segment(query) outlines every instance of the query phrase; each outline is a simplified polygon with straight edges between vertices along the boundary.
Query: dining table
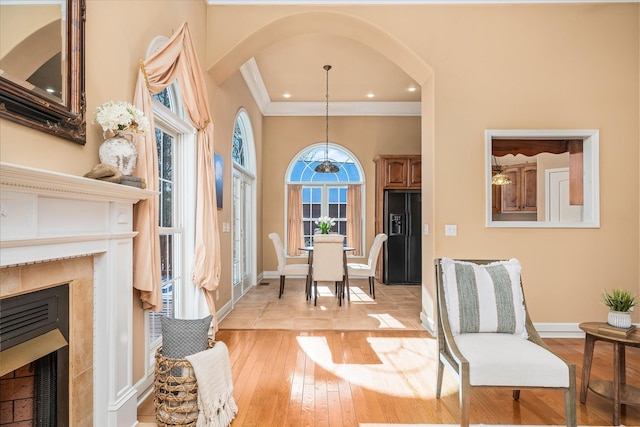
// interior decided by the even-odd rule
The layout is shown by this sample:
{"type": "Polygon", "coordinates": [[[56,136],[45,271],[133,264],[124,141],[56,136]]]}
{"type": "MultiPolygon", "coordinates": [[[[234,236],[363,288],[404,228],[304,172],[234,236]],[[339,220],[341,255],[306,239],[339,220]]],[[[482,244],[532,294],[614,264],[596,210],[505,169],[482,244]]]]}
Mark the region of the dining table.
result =
{"type": "MultiPolygon", "coordinates": [[[[313,245],[309,245],[298,248],[308,253],[308,266],[309,264],[308,274],[306,282],[306,298],[308,301],[311,297],[311,289],[313,281],[313,245]]],[[[354,247],[343,246],[343,258],[344,276],[342,289],[339,291],[342,292],[342,296],[344,296],[346,291],[346,296],[348,300],[350,299],[349,292],[348,272],[347,263],[347,252],[355,250],[354,247]]]]}

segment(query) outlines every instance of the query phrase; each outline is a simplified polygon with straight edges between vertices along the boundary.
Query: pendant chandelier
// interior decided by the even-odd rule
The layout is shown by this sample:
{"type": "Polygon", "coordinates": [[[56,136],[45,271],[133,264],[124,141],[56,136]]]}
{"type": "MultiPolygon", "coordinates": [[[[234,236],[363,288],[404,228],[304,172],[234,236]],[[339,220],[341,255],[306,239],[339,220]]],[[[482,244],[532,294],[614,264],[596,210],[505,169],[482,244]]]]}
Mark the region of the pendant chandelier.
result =
{"type": "Polygon", "coordinates": [[[492,176],[492,185],[507,185],[512,183],[512,181],[507,175],[503,174],[503,172],[499,167],[496,160],[495,156],[492,156],[497,169],[498,169],[498,173],[497,174],[492,176]]]}
{"type": "Polygon", "coordinates": [[[324,65],[323,68],[326,72],[326,101],[325,116],[326,120],[325,133],[325,154],[324,161],[315,167],[315,172],[324,173],[335,173],[339,171],[339,167],[334,163],[329,160],[328,155],[328,146],[329,116],[328,112],[329,98],[329,86],[328,82],[329,78],[329,70],[332,68],[331,65],[324,65]]]}

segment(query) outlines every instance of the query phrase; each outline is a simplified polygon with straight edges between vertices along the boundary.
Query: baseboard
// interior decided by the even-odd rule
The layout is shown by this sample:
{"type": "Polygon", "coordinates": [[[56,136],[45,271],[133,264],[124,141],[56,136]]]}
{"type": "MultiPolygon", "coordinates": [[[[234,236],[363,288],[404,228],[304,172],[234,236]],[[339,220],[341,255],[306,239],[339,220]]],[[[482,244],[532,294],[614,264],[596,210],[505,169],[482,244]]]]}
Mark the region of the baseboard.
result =
{"type": "Polygon", "coordinates": [[[585,335],[583,331],[579,328],[578,323],[538,323],[534,322],[534,326],[542,338],[584,338],[585,335]]]}
{"type": "Polygon", "coordinates": [[[233,307],[232,301],[228,301],[228,302],[219,308],[217,309],[216,314],[218,322],[222,321],[228,314],[232,311],[233,307]]]}
{"type": "MultiPolygon", "coordinates": [[[[542,338],[584,338],[584,332],[579,328],[578,323],[534,323],[534,326],[542,338]]],[[[428,316],[423,311],[420,314],[421,323],[425,330],[426,330],[434,336],[436,336],[436,329],[434,320],[428,316]]]]}
{"type": "Polygon", "coordinates": [[[425,330],[426,330],[432,335],[435,337],[437,333],[436,330],[436,325],[432,318],[427,315],[426,313],[422,312],[420,314],[421,324],[425,330]]]}

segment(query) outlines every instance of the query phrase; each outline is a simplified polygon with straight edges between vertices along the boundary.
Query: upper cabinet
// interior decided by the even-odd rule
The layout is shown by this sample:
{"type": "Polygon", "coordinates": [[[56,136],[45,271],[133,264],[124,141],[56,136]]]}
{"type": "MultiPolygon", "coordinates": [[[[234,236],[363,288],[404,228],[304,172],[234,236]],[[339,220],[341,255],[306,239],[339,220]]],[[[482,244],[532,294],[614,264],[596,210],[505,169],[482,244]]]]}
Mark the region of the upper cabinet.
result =
{"type": "Polygon", "coordinates": [[[511,184],[499,186],[494,186],[497,198],[500,202],[500,207],[499,211],[503,213],[516,212],[537,212],[537,165],[529,163],[528,164],[512,165],[503,169],[501,172],[511,180],[511,184]]]}
{"type": "Polygon", "coordinates": [[[376,164],[376,172],[378,184],[381,188],[414,189],[421,189],[421,155],[384,155],[378,156],[373,160],[376,164]]]}

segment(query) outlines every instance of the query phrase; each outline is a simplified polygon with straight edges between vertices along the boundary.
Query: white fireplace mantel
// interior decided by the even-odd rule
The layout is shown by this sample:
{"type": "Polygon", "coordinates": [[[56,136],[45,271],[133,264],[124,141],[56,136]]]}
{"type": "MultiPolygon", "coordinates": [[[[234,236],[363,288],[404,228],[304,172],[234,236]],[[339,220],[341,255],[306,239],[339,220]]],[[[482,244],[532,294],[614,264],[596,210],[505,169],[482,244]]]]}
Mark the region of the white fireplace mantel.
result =
{"type": "Polygon", "coordinates": [[[134,187],[0,162],[0,268],[84,256],[93,256],[94,261],[93,400],[93,425],[97,427],[108,426],[135,426],[137,422],[137,393],[132,384],[132,279],[133,218],[133,205],[142,200],[155,196],[155,192],[134,187]]]}

